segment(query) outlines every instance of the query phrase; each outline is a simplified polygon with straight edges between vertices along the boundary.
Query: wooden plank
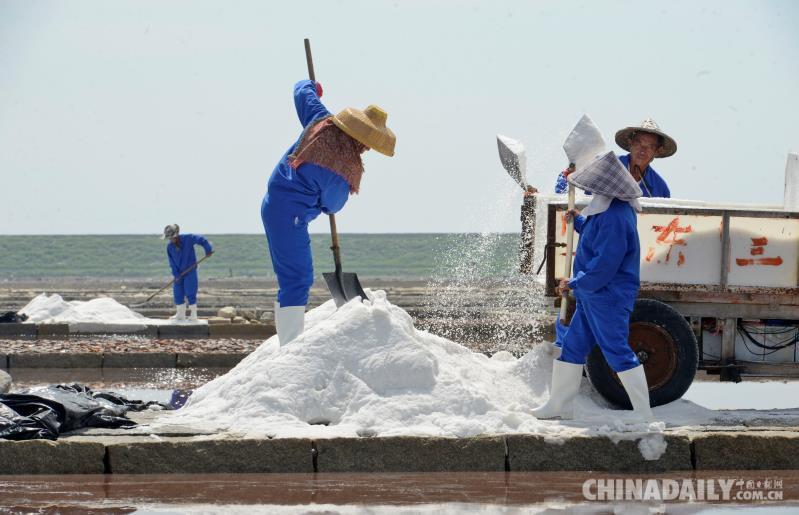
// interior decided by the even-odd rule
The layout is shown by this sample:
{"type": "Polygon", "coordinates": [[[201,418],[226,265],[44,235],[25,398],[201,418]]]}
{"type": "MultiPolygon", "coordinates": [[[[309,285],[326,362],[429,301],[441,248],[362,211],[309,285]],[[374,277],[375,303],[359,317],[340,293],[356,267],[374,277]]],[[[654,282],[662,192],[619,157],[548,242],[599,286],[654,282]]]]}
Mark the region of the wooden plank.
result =
{"type": "Polygon", "coordinates": [[[748,304],[717,303],[666,302],[685,317],[739,318],[762,318],[792,320],[799,320],[799,306],[766,305],[748,304]]]}
{"type": "Polygon", "coordinates": [[[688,303],[733,304],[748,304],[766,306],[772,305],[793,306],[799,306],[799,296],[793,293],[752,293],[691,290],[690,291],[673,289],[671,290],[651,289],[643,285],[638,294],[640,298],[650,298],[669,303],[675,302],[688,303]]]}
{"type": "Polygon", "coordinates": [[[556,210],[554,206],[550,205],[548,210],[547,223],[547,246],[545,250],[547,256],[546,269],[546,287],[545,296],[555,296],[555,289],[556,285],[555,274],[555,267],[556,249],[554,245],[556,241],[556,210]]]}
{"type": "MultiPolygon", "coordinates": [[[[777,219],[799,219],[799,211],[784,211],[775,206],[774,210],[753,210],[695,206],[677,206],[673,207],[661,206],[643,206],[643,213],[678,215],[719,216],[726,214],[732,217],[740,217],[777,219]]],[[[565,200],[550,201],[550,206],[555,206],[559,209],[565,209],[566,204],[565,200]]]]}
{"type": "MultiPolygon", "coordinates": [[[[748,362],[736,361],[735,366],[741,375],[747,375],[761,377],[799,377],[799,363],[777,363],[755,362],[748,362]]],[[[718,362],[706,361],[700,365],[700,370],[705,370],[710,374],[718,373],[719,369],[726,367],[718,362]]]]}

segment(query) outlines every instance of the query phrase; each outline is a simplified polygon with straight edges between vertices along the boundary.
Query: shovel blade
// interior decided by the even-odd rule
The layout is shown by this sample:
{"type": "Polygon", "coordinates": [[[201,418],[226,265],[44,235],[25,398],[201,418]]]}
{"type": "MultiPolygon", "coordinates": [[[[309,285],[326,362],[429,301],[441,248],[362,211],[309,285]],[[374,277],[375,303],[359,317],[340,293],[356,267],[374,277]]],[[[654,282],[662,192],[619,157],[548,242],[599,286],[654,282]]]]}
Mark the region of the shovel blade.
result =
{"type": "Polygon", "coordinates": [[[368,299],[364,291],[356,274],[354,273],[342,273],[338,274],[334,272],[323,273],[324,278],[337,307],[340,307],[349,301],[357,297],[361,297],[362,301],[368,299]]]}
{"type": "Polygon", "coordinates": [[[527,189],[526,174],[526,156],[524,146],[518,141],[503,135],[497,134],[497,141],[500,159],[501,163],[512,179],[520,185],[523,189],[527,189]]]}

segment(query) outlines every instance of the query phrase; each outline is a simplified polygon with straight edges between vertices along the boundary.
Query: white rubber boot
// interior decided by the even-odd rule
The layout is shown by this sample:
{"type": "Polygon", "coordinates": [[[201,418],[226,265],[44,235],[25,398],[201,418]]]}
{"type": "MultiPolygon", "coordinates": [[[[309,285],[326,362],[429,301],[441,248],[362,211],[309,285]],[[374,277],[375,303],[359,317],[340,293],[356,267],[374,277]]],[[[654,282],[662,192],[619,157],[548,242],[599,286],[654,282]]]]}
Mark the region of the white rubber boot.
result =
{"type": "Polygon", "coordinates": [[[572,402],[578,391],[581,383],[583,369],[583,365],[579,365],[565,362],[556,359],[553,363],[552,382],[550,392],[550,397],[544,405],[532,410],[532,415],[539,419],[560,418],[571,418],[573,413],[572,408],[572,402]]]}
{"type": "Polygon", "coordinates": [[[197,312],[197,304],[193,304],[189,306],[190,311],[190,315],[189,318],[192,322],[196,322],[198,321],[197,312]]]}
{"type": "Polygon", "coordinates": [[[305,306],[293,306],[281,307],[279,303],[275,303],[275,324],[280,344],[284,345],[290,342],[302,333],[304,329],[304,324],[305,306]]]}
{"type": "Polygon", "coordinates": [[[648,386],[643,365],[639,366],[617,374],[628,395],[633,408],[632,415],[624,418],[625,421],[636,422],[650,422],[654,420],[654,416],[651,410],[648,386]]]}
{"type": "Polygon", "coordinates": [[[176,314],[170,319],[176,322],[181,322],[186,320],[186,304],[181,304],[176,306],[176,314]]]}

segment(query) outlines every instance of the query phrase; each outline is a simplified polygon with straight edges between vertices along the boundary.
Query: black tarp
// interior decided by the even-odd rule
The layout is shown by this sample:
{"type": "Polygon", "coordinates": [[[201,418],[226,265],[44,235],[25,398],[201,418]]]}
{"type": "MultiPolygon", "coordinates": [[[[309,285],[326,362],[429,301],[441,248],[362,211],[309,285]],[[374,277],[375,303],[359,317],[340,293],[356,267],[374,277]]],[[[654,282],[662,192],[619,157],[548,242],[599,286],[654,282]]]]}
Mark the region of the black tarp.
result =
{"type": "Polygon", "coordinates": [[[124,416],[129,411],[142,411],[153,405],[157,405],[164,409],[172,409],[169,405],[153,402],[130,400],[115,394],[106,392],[95,392],[83,385],[77,383],[70,385],[53,385],[37,390],[33,393],[0,394],[0,438],[14,440],[45,439],[56,440],[60,434],[86,427],[118,428],[134,427],[136,423],[124,416]]]}

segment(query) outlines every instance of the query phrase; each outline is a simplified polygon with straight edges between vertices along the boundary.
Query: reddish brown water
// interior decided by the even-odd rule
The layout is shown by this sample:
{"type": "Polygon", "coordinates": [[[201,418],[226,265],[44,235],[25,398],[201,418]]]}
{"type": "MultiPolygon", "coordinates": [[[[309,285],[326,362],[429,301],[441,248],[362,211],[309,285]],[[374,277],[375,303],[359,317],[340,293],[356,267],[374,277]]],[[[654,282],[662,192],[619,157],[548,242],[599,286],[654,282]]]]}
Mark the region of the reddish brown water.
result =
{"type": "Polygon", "coordinates": [[[741,491],[746,481],[780,480],[782,501],[768,502],[735,500],[726,502],[653,502],[639,503],[647,512],[662,513],[720,513],[756,508],[787,513],[799,511],[799,471],[744,471],[654,475],[612,475],[600,473],[565,472],[551,473],[446,473],[404,474],[221,474],[199,475],[100,475],[48,476],[0,476],[0,512],[75,513],[150,513],[158,512],[211,513],[224,511],[259,512],[359,512],[368,508],[371,512],[398,511],[407,512],[512,512],[558,508],[579,507],[580,513],[606,513],[621,504],[632,506],[630,501],[592,500],[583,495],[586,480],[636,478],[713,480],[732,479],[742,480],[741,491]]]}

